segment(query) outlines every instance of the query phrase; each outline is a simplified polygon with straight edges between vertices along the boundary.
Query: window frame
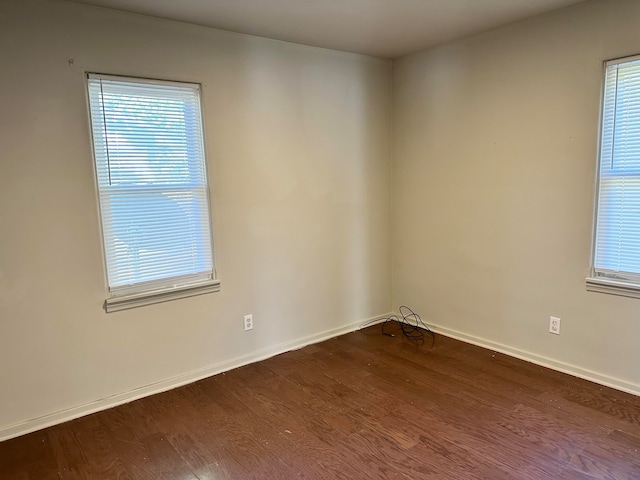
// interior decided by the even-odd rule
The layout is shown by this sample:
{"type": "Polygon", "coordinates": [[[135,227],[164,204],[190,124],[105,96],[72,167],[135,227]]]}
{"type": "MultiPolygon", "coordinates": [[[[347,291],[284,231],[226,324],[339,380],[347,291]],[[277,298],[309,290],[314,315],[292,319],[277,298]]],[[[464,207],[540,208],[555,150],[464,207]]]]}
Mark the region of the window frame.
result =
{"type": "MultiPolygon", "coordinates": [[[[587,291],[621,296],[633,298],[640,298],[640,273],[626,272],[619,274],[613,273],[608,275],[596,267],[596,258],[598,246],[598,222],[600,215],[602,178],[601,171],[603,159],[603,147],[605,131],[605,118],[606,114],[605,103],[607,99],[607,73],[610,66],[640,61],[640,54],[613,59],[603,62],[602,77],[602,84],[600,101],[598,139],[597,148],[597,156],[595,182],[595,198],[593,210],[592,233],[592,242],[590,256],[590,269],[589,276],[585,279],[587,291]]],[[[616,94],[613,100],[617,103],[618,99],[617,92],[617,76],[616,79],[616,94]]],[[[622,173],[619,177],[626,177],[622,173]]]]}
{"type": "Polygon", "coordinates": [[[206,129],[203,111],[202,85],[198,83],[121,75],[86,72],[85,79],[85,87],[94,178],[102,250],[103,274],[106,298],[103,306],[107,313],[198,295],[220,291],[220,281],[217,277],[216,267],[214,233],[211,196],[211,188],[205,133],[206,129]],[[96,151],[96,139],[94,133],[90,87],[91,80],[112,80],[140,85],[153,85],[195,88],[198,93],[198,107],[200,118],[202,156],[205,184],[206,214],[208,227],[206,233],[208,238],[211,258],[211,271],[197,279],[195,275],[180,276],[176,276],[157,281],[133,283],[130,287],[118,287],[112,288],[109,281],[107,249],[101,192],[96,151]]]}

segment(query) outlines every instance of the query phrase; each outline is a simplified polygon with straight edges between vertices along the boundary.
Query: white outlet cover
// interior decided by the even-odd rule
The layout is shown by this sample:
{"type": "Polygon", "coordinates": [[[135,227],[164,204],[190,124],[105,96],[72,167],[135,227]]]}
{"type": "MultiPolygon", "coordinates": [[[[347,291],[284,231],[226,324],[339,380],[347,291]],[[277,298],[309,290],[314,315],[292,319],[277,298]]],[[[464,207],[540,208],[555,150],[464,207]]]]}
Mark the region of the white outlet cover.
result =
{"type": "Polygon", "coordinates": [[[560,325],[561,319],[557,317],[550,317],[549,328],[549,332],[558,335],[560,334],[560,325]]]}

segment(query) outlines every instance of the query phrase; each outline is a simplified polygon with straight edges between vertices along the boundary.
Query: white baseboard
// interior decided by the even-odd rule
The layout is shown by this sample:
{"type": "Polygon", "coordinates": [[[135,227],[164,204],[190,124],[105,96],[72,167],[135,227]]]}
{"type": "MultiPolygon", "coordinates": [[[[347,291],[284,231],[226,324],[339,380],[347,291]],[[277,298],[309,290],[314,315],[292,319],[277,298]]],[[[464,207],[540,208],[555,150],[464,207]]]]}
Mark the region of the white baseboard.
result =
{"type": "MultiPolygon", "coordinates": [[[[88,403],[8,426],[0,427],[0,441],[6,440],[126,403],[148,396],[170,390],[190,383],[289,351],[294,350],[360,329],[364,325],[370,326],[381,322],[391,314],[389,313],[290,341],[226,361],[145,386],[88,403]]],[[[640,385],[605,375],[573,365],[551,359],[441,326],[429,325],[433,332],[521,359],[529,362],[635,395],[640,396],[640,385]]]]}
{"type": "Polygon", "coordinates": [[[360,329],[363,324],[376,324],[391,314],[385,314],[365,320],[352,323],[270,347],[245,355],[138,388],[81,405],[8,426],[0,427],[0,441],[6,440],[90,414],[148,396],[170,390],[232,369],[263,360],[288,351],[294,350],[360,329]]]}
{"type": "Polygon", "coordinates": [[[468,343],[482,347],[542,366],[608,387],[638,396],[640,396],[640,384],[629,382],[590,370],[525,351],[478,337],[444,327],[433,325],[428,326],[435,332],[468,343]]]}

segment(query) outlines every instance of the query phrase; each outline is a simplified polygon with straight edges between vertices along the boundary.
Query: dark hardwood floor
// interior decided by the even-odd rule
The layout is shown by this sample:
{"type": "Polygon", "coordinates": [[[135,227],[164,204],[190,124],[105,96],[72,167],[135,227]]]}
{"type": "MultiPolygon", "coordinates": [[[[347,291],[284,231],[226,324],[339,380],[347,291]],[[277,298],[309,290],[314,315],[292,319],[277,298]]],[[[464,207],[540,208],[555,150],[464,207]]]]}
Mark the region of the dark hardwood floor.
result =
{"type": "Polygon", "coordinates": [[[640,398],[441,336],[420,346],[400,337],[381,336],[379,325],[369,328],[112,409],[0,443],[0,476],[1,480],[88,479],[159,479],[163,480],[388,478],[393,479],[640,479],[640,398]]]}

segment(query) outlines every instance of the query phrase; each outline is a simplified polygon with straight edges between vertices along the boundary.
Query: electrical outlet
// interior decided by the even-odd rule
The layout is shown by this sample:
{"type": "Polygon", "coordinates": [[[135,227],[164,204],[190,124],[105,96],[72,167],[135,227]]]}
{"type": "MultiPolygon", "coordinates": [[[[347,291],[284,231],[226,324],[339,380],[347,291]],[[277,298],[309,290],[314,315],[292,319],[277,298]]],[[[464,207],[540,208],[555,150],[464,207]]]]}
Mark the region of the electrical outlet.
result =
{"type": "Polygon", "coordinates": [[[560,333],[560,324],[561,320],[560,318],[551,316],[550,319],[549,328],[549,332],[553,334],[559,335],[560,333]]]}
{"type": "Polygon", "coordinates": [[[245,331],[252,330],[253,328],[253,319],[252,314],[250,314],[244,316],[244,329],[245,331]]]}

